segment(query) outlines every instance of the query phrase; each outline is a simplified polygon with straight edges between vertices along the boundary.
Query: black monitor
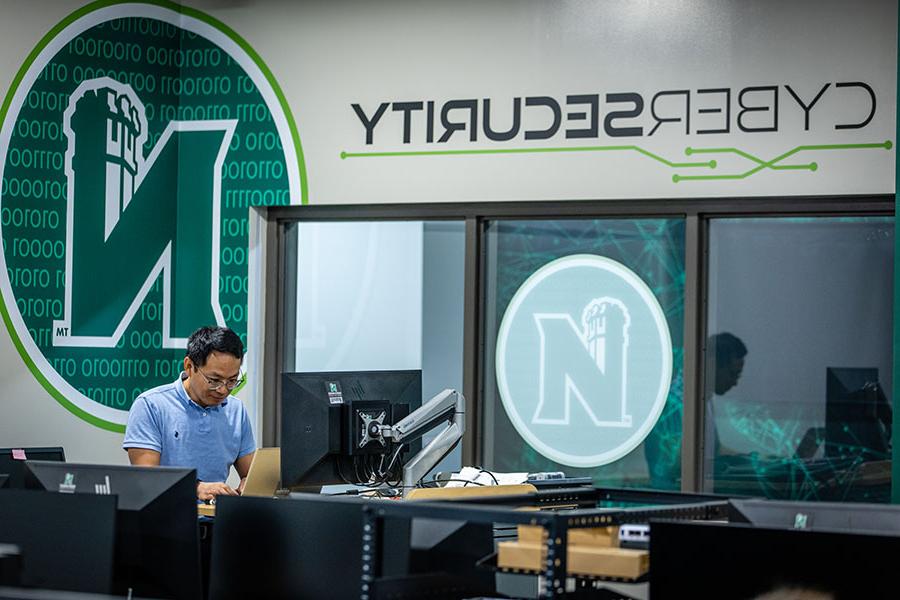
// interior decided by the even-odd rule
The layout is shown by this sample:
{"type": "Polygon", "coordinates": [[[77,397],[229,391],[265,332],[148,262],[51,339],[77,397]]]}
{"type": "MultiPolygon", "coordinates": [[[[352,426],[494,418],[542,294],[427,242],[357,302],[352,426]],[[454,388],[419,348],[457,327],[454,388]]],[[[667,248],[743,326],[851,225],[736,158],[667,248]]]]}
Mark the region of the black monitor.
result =
{"type": "Polygon", "coordinates": [[[0,474],[0,489],[4,489],[8,487],[9,478],[9,474],[0,474]]]}
{"type": "Polygon", "coordinates": [[[0,544],[13,544],[20,549],[20,571],[15,575],[16,584],[25,587],[107,594],[113,591],[113,563],[116,526],[116,498],[111,496],[65,495],[27,490],[2,490],[0,494],[0,544]]]}
{"type": "Polygon", "coordinates": [[[885,460],[890,458],[890,446],[892,419],[891,407],[878,381],[878,368],[846,368],[828,367],[826,371],[826,406],[825,455],[830,458],[844,459],[885,460]]]}
{"type": "Polygon", "coordinates": [[[804,529],[808,530],[900,535],[900,506],[887,504],[816,502],[805,502],[751,499],[730,499],[729,504],[729,521],[751,524],[762,527],[804,529]]]}
{"type": "MultiPolygon", "coordinates": [[[[217,503],[212,549],[210,581],[210,600],[265,598],[271,600],[295,598],[359,598],[361,594],[360,584],[363,522],[361,501],[356,498],[337,498],[308,494],[298,494],[321,502],[282,499],[241,497],[222,497],[217,503]]],[[[388,542],[394,550],[386,567],[388,573],[395,572],[406,559],[403,544],[388,542]]]]}
{"type": "Polygon", "coordinates": [[[281,478],[283,487],[299,491],[319,491],[322,485],[346,483],[365,484],[374,481],[397,481],[405,457],[421,448],[419,441],[402,448],[368,439],[366,433],[367,427],[394,424],[422,404],[421,370],[393,371],[283,373],[281,395],[281,478]]]}
{"type": "Polygon", "coordinates": [[[117,496],[117,523],[115,593],[127,593],[129,589],[137,596],[160,598],[197,598],[201,596],[201,578],[196,498],[196,470],[184,468],[117,466],[27,461],[26,485],[52,492],[117,496]]]}
{"type": "Polygon", "coordinates": [[[65,455],[62,447],[27,447],[25,448],[0,448],[0,475],[8,475],[6,487],[16,489],[25,489],[25,468],[24,464],[26,460],[56,461],[65,462],[65,455]]]}
{"type": "Polygon", "coordinates": [[[373,536],[364,539],[364,509],[377,500],[314,494],[293,494],[289,499],[222,497],[217,503],[210,578],[210,600],[261,598],[269,600],[301,598],[452,598],[496,596],[493,571],[476,567],[476,562],[494,552],[492,524],[449,521],[441,519],[386,518],[373,536]],[[370,553],[374,557],[375,589],[362,590],[363,556],[370,553]]]}
{"type": "Polygon", "coordinates": [[[748,600],[778,589],[798,588],[823,592],[838,600],[846,598],[886,599],[896,597],[896,558],[900,553],[900,537],[895,536],[756,527],[744,524],[651,521],[649,591],[651,600],[683,599],[748,600]]]}

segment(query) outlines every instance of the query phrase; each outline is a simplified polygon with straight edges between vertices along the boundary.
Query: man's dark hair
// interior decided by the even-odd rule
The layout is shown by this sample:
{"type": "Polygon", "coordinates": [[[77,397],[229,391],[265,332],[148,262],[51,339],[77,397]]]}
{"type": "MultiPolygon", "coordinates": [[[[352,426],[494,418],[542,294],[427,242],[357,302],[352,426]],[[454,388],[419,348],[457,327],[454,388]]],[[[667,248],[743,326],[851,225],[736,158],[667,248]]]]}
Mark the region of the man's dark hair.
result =
{"type": "Polygon", "coordinates": [[[732,334],[727,332],[723,332],[714,335],[710,338],[710,342],[717,364],[723,365],[728,363],[735,359],[743,358],[748,352],[746,346],[739,338],[732,334]]]}
{"type": "Polygon", "coordinates": [[[234,331],[225,327],[202,327],[191,334],[188,340],[186,354],[194,364],[200,367],[204,366],[210,353],[215,352],[227,353],[239,359],[243,359],[244,348],[240,338],[234,331]]]}

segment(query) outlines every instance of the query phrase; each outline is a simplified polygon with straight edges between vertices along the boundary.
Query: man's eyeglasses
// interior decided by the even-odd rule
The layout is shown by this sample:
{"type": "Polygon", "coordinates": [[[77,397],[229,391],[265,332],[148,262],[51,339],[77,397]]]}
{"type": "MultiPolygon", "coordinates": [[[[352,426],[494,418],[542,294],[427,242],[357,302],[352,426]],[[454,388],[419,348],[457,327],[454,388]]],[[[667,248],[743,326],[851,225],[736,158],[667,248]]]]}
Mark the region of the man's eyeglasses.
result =
{"type": "Polygon", "coordinates": [[[238,377],[226,380],[211,378],[205,375],[200,368],[194,365],[194,368],[203,376],[207,383],[210,391],[214,391],[224,386],[227,391],[231,391],[240,386],[244,382],[245,376],[242,372],[238,377]]]}

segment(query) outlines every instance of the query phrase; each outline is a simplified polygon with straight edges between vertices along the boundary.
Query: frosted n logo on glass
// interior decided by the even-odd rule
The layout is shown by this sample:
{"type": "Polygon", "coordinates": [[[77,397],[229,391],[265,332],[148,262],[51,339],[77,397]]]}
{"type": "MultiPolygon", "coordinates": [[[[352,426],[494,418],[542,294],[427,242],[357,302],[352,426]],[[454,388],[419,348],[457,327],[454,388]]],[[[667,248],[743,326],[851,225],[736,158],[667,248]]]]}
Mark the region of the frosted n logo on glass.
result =
{"type": "Polygon", "coordinates": [[[519,434],[538,452],[559,463],[580,467],[600,466],[618,460],[640,444],[658,420],[667,397],[672,371],[672,344],[664,313],[652,292],[636,274],[615,260],[593,255],[572,255],[552,261],[531,275],[512,298],[501,323],[495,360],[499,390],[504,409],[519,434]]]}
{"type": "Polygon", "coordinates": [[[627,363],[629,314],[623,303],[617,299],[605,297],[593,300],[583,309],[580,331],[569,314],[551,313],[534,315],[540,338],[540,398],[532,423],[570,425],[571,403],[577,401],[596,426],[627,427],[631,425],[631,415],[626,413],[627,363]],[[558,398],[562,394],[565,402],[547,402],[547,398],[558,398]]]}

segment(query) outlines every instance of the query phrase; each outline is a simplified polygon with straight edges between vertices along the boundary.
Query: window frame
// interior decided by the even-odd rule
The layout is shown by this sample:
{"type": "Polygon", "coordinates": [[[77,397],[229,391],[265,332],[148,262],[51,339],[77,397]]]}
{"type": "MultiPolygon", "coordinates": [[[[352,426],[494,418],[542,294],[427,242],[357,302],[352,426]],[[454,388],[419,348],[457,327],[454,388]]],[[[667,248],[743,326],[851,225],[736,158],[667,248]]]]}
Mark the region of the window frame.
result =
{"type": "Polygon", "coordinates": [[[463,393],[466,399],[467,429],[462,444],[462,464],[481,464],[483,427],[480,411],[483,394],[484,303],[485,235],[487,222],[498,220],[630,218],[680,218],[685,220],[684,372],[681,475],[681,491],[700,492],[704,485],[705,422],[704,371],[709,265],[709,221],[717,218],[895,216],[895,196],[885,195],[750,197],[677,199],[524,201],[394,204],[359,204],[256,207],[250,209],[251,252],[258,258],[250,264],[263,271],[251,279],[261,287],[257,296],[260,306],[248,307],[258,315],[261,347],[260,397],[262,401],[262,439],[264,446],[279,445],[280,417],[277,400],[280,395],[280,375],[288,353],[285,341],[293,339],[284,326],[296,327],[290,307],[285,305],[284,292],[291,283],[282,276],[291,258],[286,252],[291,241],[285,225],[296,222],[457,221],[465,223],[463,393]]]}

